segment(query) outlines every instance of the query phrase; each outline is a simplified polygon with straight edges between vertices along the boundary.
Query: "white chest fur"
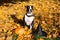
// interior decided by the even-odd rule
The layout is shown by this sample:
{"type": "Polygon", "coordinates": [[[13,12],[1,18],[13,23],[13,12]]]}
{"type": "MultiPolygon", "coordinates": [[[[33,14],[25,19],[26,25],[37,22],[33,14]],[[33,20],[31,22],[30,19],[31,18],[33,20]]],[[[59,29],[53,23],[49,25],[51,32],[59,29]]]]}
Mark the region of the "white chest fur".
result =
{"type": "Polygon", "coordinates": [[[34,20],[34,16],[29,17],[25,15],[25,22],[27,25],[31,25],[32,21],[34,20]]]}

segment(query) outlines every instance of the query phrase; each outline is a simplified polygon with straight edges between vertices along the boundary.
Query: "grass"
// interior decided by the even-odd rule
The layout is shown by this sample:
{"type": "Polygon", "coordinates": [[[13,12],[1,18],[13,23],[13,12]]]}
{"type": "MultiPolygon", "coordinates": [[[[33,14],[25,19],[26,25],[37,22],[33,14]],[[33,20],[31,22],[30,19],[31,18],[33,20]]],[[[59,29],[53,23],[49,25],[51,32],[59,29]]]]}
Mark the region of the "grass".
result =
{"type": "Polygon", "coordinates": [[[12,40],[17,40],[18,36],[17,34],[14,34],[12,38],[12,40]]]}
{"type": "Polygon", "coordinates": [[[37,39],[41,38],[45,40],[60,40],[60,37],[54,38],[49,38],[42,36],[37,35],[39,34],[34,34],[34,39],[32,40],[39,40],[37,39]]]}

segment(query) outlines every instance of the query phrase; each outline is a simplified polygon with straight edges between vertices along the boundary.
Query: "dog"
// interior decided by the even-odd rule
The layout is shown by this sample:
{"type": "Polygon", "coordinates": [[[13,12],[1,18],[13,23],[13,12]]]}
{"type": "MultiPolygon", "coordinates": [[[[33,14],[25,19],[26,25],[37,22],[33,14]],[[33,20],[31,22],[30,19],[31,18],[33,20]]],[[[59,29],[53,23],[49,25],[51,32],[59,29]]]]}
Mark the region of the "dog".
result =
{"type": "Polygon", "coordinates": [[[28,27],[31,31],[33,27],[34,16],[32,12],[33,8],[33,6],[26,6],[26,13],[23,19],[24,21],[24,23],[27,27],[28,25],[28,27]]]}

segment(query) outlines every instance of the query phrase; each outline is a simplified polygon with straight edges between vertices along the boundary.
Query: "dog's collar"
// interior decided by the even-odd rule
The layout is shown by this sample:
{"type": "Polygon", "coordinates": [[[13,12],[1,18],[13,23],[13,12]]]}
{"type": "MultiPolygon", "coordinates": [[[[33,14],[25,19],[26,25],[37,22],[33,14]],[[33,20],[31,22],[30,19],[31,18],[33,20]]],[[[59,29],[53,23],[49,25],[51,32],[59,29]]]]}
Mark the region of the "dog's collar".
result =
{"type": "Polygon", "coordinates": [[[30,17],[35,15],[25,15],[29,17],[30,17]]]}
{"type": "Polygon", "coordinates": [[[27,16],[29,17],[34,16],[32,13],[28,14],[27,12],[26,15],[27,16]]]}

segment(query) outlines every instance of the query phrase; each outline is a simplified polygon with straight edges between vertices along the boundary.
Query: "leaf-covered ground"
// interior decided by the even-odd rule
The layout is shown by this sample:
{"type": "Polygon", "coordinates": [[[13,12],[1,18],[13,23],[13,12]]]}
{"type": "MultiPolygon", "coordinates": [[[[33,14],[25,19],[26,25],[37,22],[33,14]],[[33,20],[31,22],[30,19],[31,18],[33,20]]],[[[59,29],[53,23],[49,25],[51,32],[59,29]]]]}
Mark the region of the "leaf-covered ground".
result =
{"type": "Polygon", "coordinates": [[[59,37],[60,37],[60,1],[59,0],[33,0],[28,2],[26,0],[25,2],[16,2],[16,3],[5,3],[3,5],[0,6],[0,40],[60,40],[59,37]],[[26,12],[26,9],[25,6],[27,6],[27,5],[33,5],[33,8],[34,9],[33,12],[35,17],[35,19],[34,19],[34,29],[36,30],[38,23],[40,22],[41,23],[41,26],[44,32],[45,31],[47,33],[47,37],[41,37],[36,34],[36,35],[34,35],[34,36],[31,34],[32,31],[30,30],[27,27],[23,28],[23,26],[21,24],[17,23],[18,20],[14,19],[12,17],[11,15],[15,15],[16,18],[18,19],[21,19],[22,22],[23,18],[26,12]],[[16,20],[15,22],[14,20],[16,20]],[[35,37],[35,38],[34,37],[35,37]],[[34,39],[33,39],[34,38],[34,39]]]}

